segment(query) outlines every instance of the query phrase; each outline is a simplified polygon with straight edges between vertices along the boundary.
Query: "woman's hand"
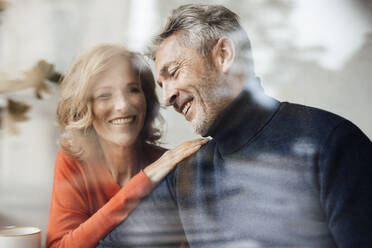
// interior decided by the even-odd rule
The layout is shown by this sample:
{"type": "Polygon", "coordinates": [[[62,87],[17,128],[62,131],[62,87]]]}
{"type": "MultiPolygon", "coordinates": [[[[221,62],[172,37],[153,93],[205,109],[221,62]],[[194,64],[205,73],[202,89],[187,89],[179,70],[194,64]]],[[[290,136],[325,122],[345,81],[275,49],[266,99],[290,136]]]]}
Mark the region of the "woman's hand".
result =
{"type": "Polygon", "coordinates": [[[144,172],[153,183],[156,184],[160,182],[179,162],[186,158],[200,149],[200,147],[210,140],[206,138],[201,138],[194,140],[185,142],[179,145],[175,148],[171,150],[166,151],[160,158],[151,164],[147,166],[144,170],[144,172]]]}

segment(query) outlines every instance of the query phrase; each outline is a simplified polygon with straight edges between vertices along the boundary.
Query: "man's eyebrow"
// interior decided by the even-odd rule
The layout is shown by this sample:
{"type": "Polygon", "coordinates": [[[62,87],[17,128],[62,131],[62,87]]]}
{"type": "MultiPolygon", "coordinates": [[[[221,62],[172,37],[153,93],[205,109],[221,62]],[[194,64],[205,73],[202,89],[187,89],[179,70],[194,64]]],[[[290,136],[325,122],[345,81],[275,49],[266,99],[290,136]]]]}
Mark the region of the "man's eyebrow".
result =
{"type": "Polygon", "coordinates": [[[160,75],[164,75],[168,73],[168,70],[170,66],[174,64],[176,65],[180,65],[184,59],[182,56],[180,56],[174,59],[175,60],[170,61],[163,65],[163,66],[160,70],[160,75]]]}
{"type": "MultiPolygon", "coordinates": [[[[159,76],[163,76],[169,74],[168,70],[170,66],[174,64],[179,65],[180,63],[181,58],[179,57],[175,58],[174,60],[170,61],[163,65],[161,69],[160,68],[159,76]]],[[[157,84],[161,87],[162,87],[162,82],[157,80],[157,84]]]]}
{"type": "MultiPolygon", "coordinates": [[[[171,61],[162,66],[162,68],[161,68],[159,73],[158,78],[161,76],[164,76],[168,74],[168,70],[169,66],[177,62],[174,60],[172,61],[171,61]]],[[[158,80],[157,79],[157,83],[161,88],[162,86],[162,82],[158,80]]]]}
{"type": "Polygon", "coordinates": [[[176,60],[172,60],[174,61],[171,61],[167,63],[164,65],[163,66],[160,71],[160,75],[164,75],[169,72],[168,71],[169,66],[170,66],[175,63],[177,63],[176,60]]]}

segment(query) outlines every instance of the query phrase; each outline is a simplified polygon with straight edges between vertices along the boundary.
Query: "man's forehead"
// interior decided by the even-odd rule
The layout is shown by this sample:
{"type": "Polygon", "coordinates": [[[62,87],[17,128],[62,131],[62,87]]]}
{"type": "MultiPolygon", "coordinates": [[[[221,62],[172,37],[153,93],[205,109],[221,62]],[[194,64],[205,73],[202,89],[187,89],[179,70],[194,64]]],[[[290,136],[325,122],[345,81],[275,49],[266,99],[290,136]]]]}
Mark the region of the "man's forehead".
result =
{"type": "Polygon", "coordinates": [[[155,65],[157,73],[160,74],[164,73],[167,69],[167,68],[173,64],[178,63],[185,55],[184,51],[184,47],[180,46],[180,45],[177,40],[174,36],[170,36],[162,42],[156,54],[155,61],[155,65]]]}
{"type": "Polygon", "coordinates": [[[164,40],[160,45],[156,53],[155,60],[156,63],[162,63],[160,62],[166,63],[168,62],[163,62],[164,60],[168,58],[171,58],[178,54],[180,51],[181,46],[180,45],[178,41],[174,35],[172,35],[164,40]]]}
{"type": "Polygon", "coordinates": [[[196,49],[190,46],[186,46],[183,42],[179,40],[180,38],[178,34],[174,34],[164,40],[160,45],[155,57],[155,65],[157,72],[161,73],[160,72],[168,67],[173,64],[176,64],[183,60],[199,55],[196,49]]]}

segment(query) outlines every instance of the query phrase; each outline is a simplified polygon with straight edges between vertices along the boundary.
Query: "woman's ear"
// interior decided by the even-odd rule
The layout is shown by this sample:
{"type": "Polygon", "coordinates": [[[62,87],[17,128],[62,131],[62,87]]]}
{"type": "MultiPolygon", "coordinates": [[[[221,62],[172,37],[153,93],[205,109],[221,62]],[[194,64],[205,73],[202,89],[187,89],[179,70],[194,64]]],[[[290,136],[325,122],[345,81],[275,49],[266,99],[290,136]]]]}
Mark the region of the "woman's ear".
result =
{"type": "Polygon", "coordinates": [[[228,72],[228,71],[231,67],[235,59],[235,46],[233,41],[229,38],[225,37],[221,37],[217,42],[212,51],[213,59],[215,63],[216,66],[224,73],[228,72]]]}

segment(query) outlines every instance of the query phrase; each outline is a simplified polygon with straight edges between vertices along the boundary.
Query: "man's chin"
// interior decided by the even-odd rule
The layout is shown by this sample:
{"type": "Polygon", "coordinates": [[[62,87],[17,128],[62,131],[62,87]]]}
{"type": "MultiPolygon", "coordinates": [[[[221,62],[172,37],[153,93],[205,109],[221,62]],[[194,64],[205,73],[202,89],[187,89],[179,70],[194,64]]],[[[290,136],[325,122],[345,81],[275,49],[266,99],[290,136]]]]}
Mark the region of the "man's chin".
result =
{"type": "Polygon", "coordinates": [[[208,132],[210,126],[205,119],[204,123],[203,121],[199,121],[193,120],[192,122],[191,120],[192,127],[195,133],[201,135],[201,136],[205,136],[208,132]]]}

